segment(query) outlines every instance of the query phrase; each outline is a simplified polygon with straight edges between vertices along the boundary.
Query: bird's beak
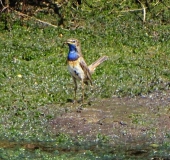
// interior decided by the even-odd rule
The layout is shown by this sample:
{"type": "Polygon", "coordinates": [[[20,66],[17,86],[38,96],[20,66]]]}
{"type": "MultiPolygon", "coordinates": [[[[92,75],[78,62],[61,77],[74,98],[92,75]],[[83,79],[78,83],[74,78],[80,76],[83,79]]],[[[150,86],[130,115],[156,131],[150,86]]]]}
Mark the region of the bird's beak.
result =
{"type": "Polygon", "coordinates": [[[67,44],[72,44],[72,42],[68,40],[64,43],[67,44]]]}
{"type": "Polygon", "coordinates": [[[73,44],[72,40],[68,39],[68,40],[63,43],[65,44],[73,44]]]}

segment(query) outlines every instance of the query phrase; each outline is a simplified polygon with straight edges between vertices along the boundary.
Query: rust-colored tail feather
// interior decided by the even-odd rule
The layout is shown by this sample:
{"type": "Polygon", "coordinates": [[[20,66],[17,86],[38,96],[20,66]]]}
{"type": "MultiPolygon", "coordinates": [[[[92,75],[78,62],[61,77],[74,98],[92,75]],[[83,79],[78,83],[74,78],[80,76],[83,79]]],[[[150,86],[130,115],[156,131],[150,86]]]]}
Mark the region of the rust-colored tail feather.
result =
{"type": "Polygon", "coordinates": [[[108,59],[108,56],[103,56],[101,57],[90,65],[88,67],[90,71],[91,74],[95,71],[96,67],[108,59]]]}

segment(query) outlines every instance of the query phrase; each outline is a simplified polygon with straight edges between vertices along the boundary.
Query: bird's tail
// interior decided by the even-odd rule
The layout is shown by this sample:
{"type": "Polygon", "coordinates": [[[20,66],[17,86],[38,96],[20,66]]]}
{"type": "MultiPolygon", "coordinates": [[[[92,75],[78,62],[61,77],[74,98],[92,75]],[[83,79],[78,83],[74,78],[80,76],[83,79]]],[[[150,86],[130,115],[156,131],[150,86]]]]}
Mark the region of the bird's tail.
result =
{"type": "Polygon", "coordinates": [[[91,74],[95,71],[96,67],[108,59],[108,56],[103,56],[101,57],[90,65],[88,67],[90,71],[91,74]]]}

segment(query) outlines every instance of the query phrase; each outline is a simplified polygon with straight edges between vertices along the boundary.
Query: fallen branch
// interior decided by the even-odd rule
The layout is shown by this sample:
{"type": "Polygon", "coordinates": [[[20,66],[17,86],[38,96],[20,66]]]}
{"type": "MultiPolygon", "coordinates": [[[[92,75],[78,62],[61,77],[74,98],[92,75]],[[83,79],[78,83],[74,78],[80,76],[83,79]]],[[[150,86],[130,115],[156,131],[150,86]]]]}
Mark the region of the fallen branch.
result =
{"type": "MultiPolygon", "coordinates": [[[[113,10],[108,14],[114,13],[112,12],[121,13],[131,12],[140,11],[144,10],[143,8],[139,9],[132,9],[119,11],[113,11],[113,10]]],[[[146,10],[147,6],[145,9],[145,10],[145,14],[146,14],[146,10]]]]}
{"type": "Polygon", "coordinates": [[[19,12],[15,10],[13,11],[18,14],[20,16],[25,17],[29,17],[27,18],[32,19],[41,23],[45,25],[50,26],[57,28],[57,26],[52,24],[48,22],[43,21],[34,17],[29,16],[23,13],[19,12]]]}
{"type": "Polygon", "coordinates": [[[130,10],[118,11],[116,12],[130,12],[139,11],[143,10],[143,8],[141,9],[136,9],[130,10]]]}
{"type": "Polygon", "coordinates": [[[140,0],[137,1],[141,4],[141,5],[143,9],[143,22],[145,22],[146,18],[146,9],[144,5],[140,2],[140,0]]]}
{"type": "Polygon", "coordinates": [[[0,0],[0,4],[1,4],[3,8],[2,8],[1,12],[4,12],[7,8],[8,10],[9,6],[8,3],[5,7],[3,4],[2,0],[0,0]]]}
{"type": "Polygon", "coordinates": [[[2,0],[0,0],[0,2],[3,8],[4,8],[4,6],[2,2],[2,0]]]}

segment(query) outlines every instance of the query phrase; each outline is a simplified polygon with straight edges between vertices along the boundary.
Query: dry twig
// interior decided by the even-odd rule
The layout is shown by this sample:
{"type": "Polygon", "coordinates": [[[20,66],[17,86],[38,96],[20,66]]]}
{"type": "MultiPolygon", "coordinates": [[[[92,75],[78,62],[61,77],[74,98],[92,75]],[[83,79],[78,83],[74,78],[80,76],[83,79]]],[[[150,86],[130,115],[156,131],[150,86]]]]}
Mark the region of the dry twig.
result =
{"type": "Polygon", "coordinates": [[[143,9],[143,22],[145,22],[146,18],[146,9],[144,5],[140,2],[140,0],[137,1],[141,4],[141,5],[143,9]]]}
{"type": "Polygon", "coordinates": [[[29,16],[23,13],[19,12],[15,10],[14,11],[14,12],[23,17],[28,17],[26,18],[32,19],[39,22],[44,24],[45,25],[51,26],[57,28],[57,26],[52,24],[48,22],[43,21],[34,17],[29,16]]]}

